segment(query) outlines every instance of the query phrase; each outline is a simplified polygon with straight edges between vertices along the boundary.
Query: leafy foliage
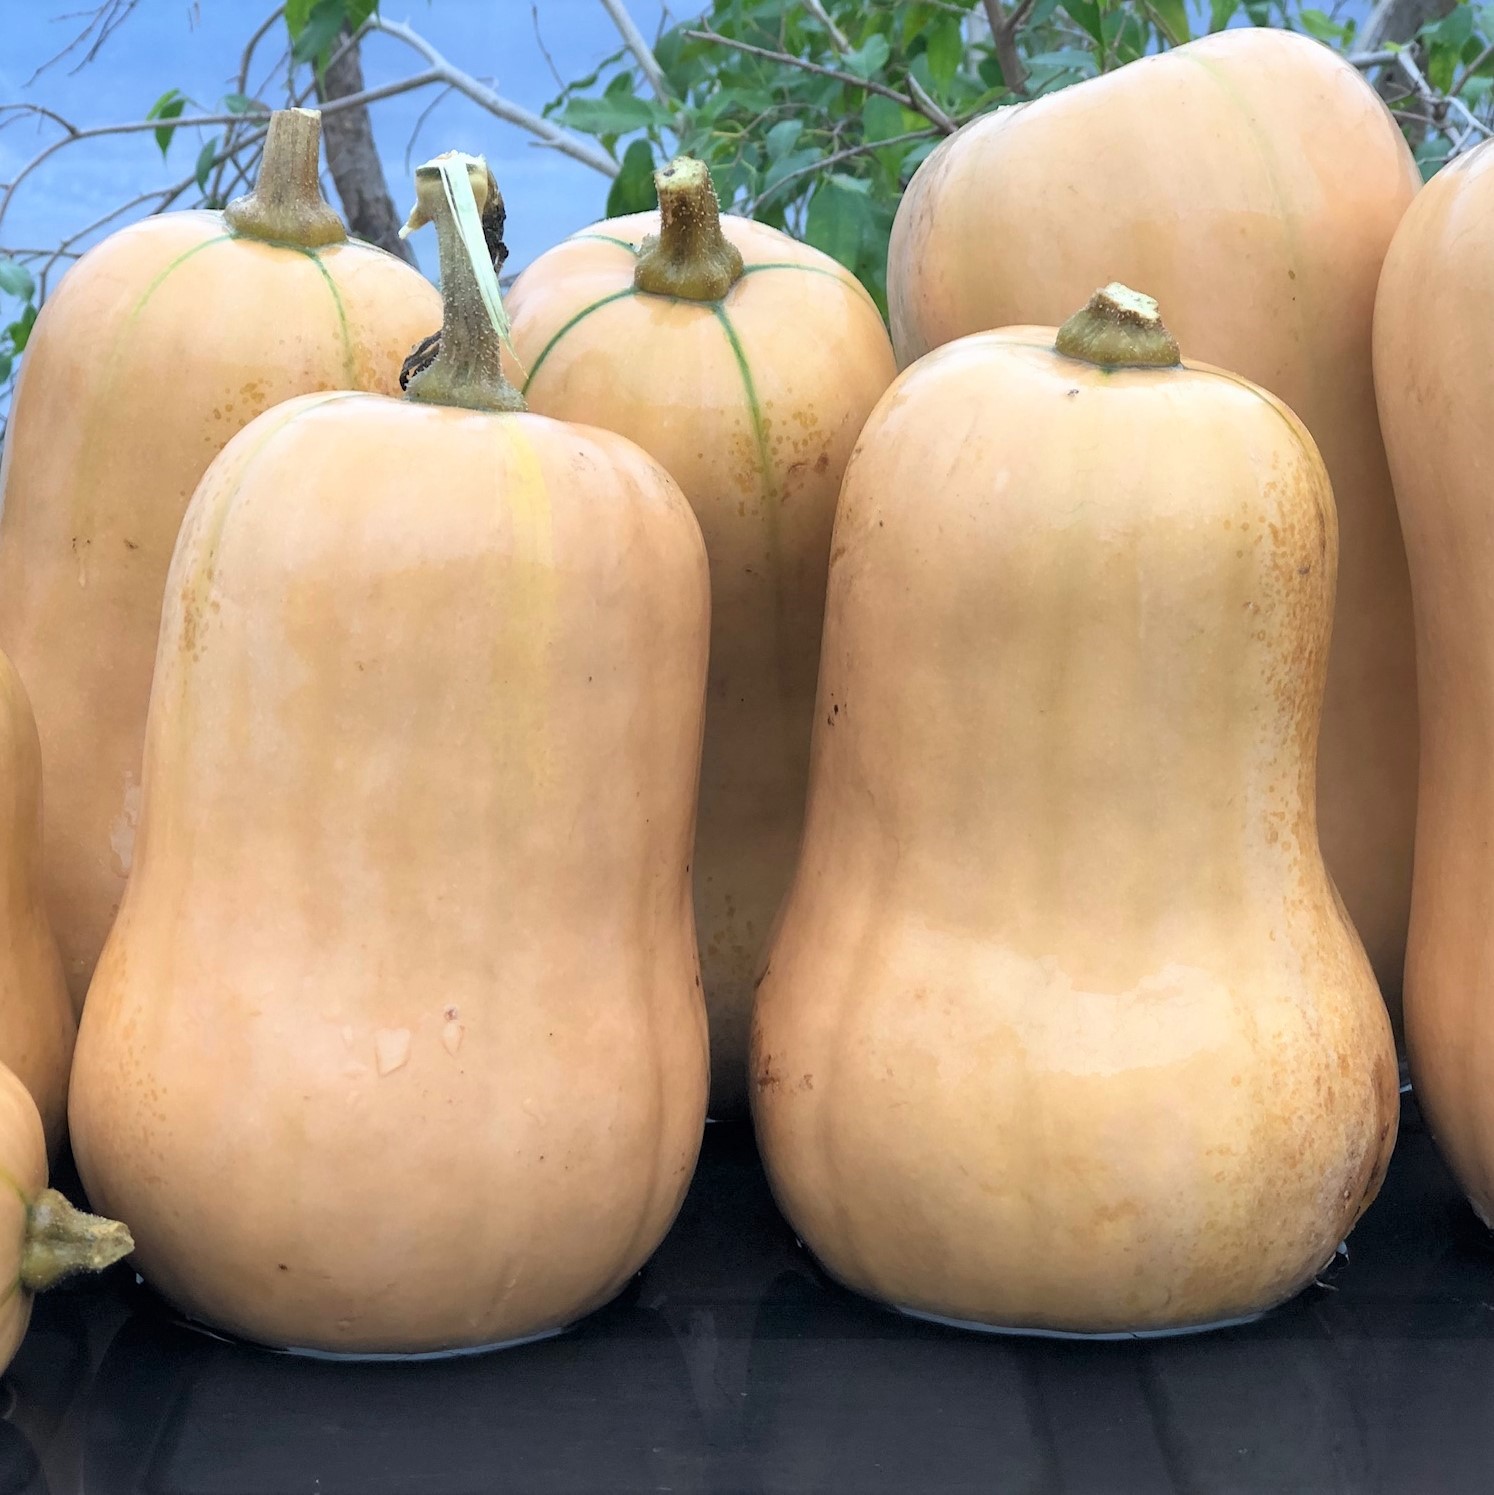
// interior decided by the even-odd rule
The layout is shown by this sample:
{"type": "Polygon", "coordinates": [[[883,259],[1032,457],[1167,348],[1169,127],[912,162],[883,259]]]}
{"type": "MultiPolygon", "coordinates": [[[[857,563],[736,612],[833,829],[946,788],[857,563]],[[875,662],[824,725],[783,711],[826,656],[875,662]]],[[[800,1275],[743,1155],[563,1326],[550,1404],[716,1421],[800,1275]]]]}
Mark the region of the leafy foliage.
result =
{"type": "MultiPolygon", "coordinates": [[[[674,153],[694,154],[709,163],[724,206],[803,236],[853,270],[884,305],[887,242],[897,201],[913,172],[949,129],[993,108],[1044,94],[1227,25],[1256,24],[1296,29],[1349,53],[1356,37],[1354,19],[1292,0],[1018,0],[1013,9],[991,0],[712,0],[700,17],[670,25],[654,46],[669,94],[655,98],[634,56],[622,50],[563,91],[546,112],[570,129],[596,138],[622,165],[606,204],[610,214],[652,206],[651,172],[674,153]]],[[[1434,89],[1494,114],[1494,6],[1460,5],[1446,19],[1427,26],[1417,43],[1434,89]]],[[[1409,90],[1395,102],[1427,175],[1455,149],[1474,143],[1457,118],[1436,112],[1409,90]]]]}
{"type": "Polygon", "coordinates": [[[6,318],[6,313],[13,310],[15,314],[0,322],[0,385],[10,379],[14,365],[25,347],[38,312],[35,281],[29,270],[14,259],[0,255],[0,319],[6,318]]]}

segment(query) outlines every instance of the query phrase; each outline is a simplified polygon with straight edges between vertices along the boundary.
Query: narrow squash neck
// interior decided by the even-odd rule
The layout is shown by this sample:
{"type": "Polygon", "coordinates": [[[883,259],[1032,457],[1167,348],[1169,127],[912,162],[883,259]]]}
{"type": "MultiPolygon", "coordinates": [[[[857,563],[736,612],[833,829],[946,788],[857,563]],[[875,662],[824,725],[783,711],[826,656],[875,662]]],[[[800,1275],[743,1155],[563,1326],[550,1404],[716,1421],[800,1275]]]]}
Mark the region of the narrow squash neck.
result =
{"type": "Polygon", "coordinates": [[[740,252],[726,239],[721,227],[719,201],[708,170],[701,161],[681,156],[654,174],[660,214],[660,231],[642,244],[633,279],[637,290],[703,302],[720,301],[742,275],[744,266],[740,252]]]}
{"type": "Polygon", "coordinates": [[[435,360],[409,378],[405,397],[414,401],[496,412],[521,411],[526,408],[522,396],[507,379],[502,369],[502,310],[498,298],[497,283],[483,232],[483,210],[498,191],[491,173],[481,159],[447,156],[416,169],[417,201],[404,233],[429,221],[436,228],[444,316],[435,360]],[[460,169],[450,170],[450,162],[459,162],[460,169]]]}
{"type": "Polygon", "coordinates": [[[28,1207],[25,1240],[21,1258],[20,1281],[26,1292],[43,1292],[74,1274],[102,1271],[134,1250],[133,1238],[123,1223],[79,1211],[61,1193],[49,1188],[42,1191],[28,1207]]]}
{"type": "Polygon", "coordinates": [[[277,111],[271,115],[258,177],[253,191],[229,203],[222,213],[231,230],[246,237],[311,249],[346,241],[347,235],[343,222],[321,193],[319,171],[320,147],[320,111],[297,108],[277,111]]]}
{"type": "Polygon", "coordinates": [[[1162,321],[1156,300],[1114,281],[1094,294],[1087,305],[1067,320],[1056,334],[1055,349],[1061,354],[1102,368],[1175,367],[1181,362],[1178,344],[1162,321]]]}

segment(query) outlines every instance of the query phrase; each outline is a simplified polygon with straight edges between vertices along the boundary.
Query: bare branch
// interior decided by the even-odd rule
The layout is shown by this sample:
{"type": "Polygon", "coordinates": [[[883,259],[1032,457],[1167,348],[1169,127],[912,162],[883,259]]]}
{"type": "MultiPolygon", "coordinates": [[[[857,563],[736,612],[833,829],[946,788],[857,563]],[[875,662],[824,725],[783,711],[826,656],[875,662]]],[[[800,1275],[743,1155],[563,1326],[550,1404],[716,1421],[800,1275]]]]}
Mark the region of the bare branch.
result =
{"type": "Polygon", "coordinates": [[[627,12],[622,0],[599,0],[613,21],[629,51],[633,54],[656,97],[662,101],[668,101],[672,96],[661,68],[651,48],[627,12]]]}
{"type": "MultiPolygon", "coordinates": [[[[59,52],[36,68],[25,86],[29,87],[44,73],[68,57],[87,42],[96,27],[98,34],[93,39],[85,55],[69,72],[75,74],[93,61],[112,35],[128,18],[138,4],[138,0],[103,0],[89,16],[81,32],[59,52]]],[[[57,19],[78,19],[85,13],[79,12],[57,19]]]]}
{"type": "Polygon", "coordinates": [[[879,96],[886,97],[927,118],[944,134],[953,133],[956,128],[955,122],[934,104],[932,111],[915,96],[903,93],[873,80],[863,79],[854,74],[808,61],[788,53],[767,49],[726,37],[712,29],[692,29],[683,33],[691,39],[707,41],[820,76],[825,77],[879,96]]]}
{"type": "Polygon", "coordinates": [[[1455,118],[1462,131],[1454,153],[1473,137],[1488,138],[1494,135],[1494,129],[1478,118],[1463,100],[1440,93],[1432,86],[1408,49],[1399,49],[1365,53],[1349,57],[1348,61],[1362,72],[1384,67],[1397,68],[1409,85],[1411,93],[1425,105],[1435,128],[1447,129],[1449,117],[1455,118]]]}
{"type": "MultiPolygon", "coordinates": [[[[337,188],[350,232],[411,264],[415,263],[409,244],[399,236],[403,218],[395,209],[378,153],[367,107],[334,112],[325,119],[322,135],[328,169],[337,188]]],[[[322,71],[313,73],[317,96],[323,110],[329,102],[366,92],[358,42],[351,37],[322,71]]]]}
{"type": "Polygon", "coordinates": [[[958,127],[956,123],[936,102],[914,75],[909,72],[908,79],[911,94],[915,101],[915,107],[935,124],[942,133],[953,134],[958,127]]]}
{"type": "Polygon", "coordinates": [[[563,91],[566,85],[545,42],[539,18],[538,0],[531,0],[531,14],[532,26],[536,42],[544,58],[557,88],[563,91]]]}
{"type": "MultiPolygon", "coordinates": [[[[77,128],[53,141],[22,166],[0,194],[0,219],[2,223],[19,185],[61,148],[84,140],[154,130],[167,126],[173,129],[236,124],[268,118],[270,110],[258,108],[239,113],[181,117],[172,121],[152,120],[130,121],[112,125],[77,128]]],[[[393,82],[327,102],[320,111],[325,115],[406,93],[433,83],[447,81],[440,71],[432,69],[393,82]]],[[[264,137],[261,131],[239,145],[239,149],[264,137]]]]}
{"type": "Polygon", "coordinates": [[[772,186],[746,203],[742,211],[744,216],[753,217],[764,202],[778,195],[784,187],[845,161],[872,153],[883,148],[935,137],[941,133],[936,127],[897,135],[876,141],[864,141],[829,154],[806,166],[786,174],[772,186]]]}
{"type": "Polygon", "coordinates": [[[407,141],[404,156],[404,171],[407,176],[413,172],[413,152],[420,133],[431,114],[453,91],[449,84],[438,91],[417,117],[407,141]]]}
{"type": "Polygon", "coordinates": [[[369,29],[393,36],[421,54],[432,66],[423,81],[446,83],[492,114],[533,134],[545,145],[587,165],[611,179],[621,170],[615,160],[599,147],[570,134],[543,117],[503,97],[451,63],[421,35],[408,25],[375,16],[366,24],[369,29]]]}
{"type": "Polygon", "coordinates": [[[1378,51],[1388,42],[1409,42],[1427,21],[1442,18],[1454,8],[1455,0],[1379,0],[1370,9],[1356,39],[1366,52],[1378,51]]]}
{"type": "Polygon", "coordinates": [[[983,0],[983,5],[991,30],[994,50],[1001,70],[1003,83],[1014,94],[1023,95],[1027,92],[1028,72],[1017,45],[1020,28],[1032,8],[1032,0],[1020,0],[1016,8],[1008,15],[1001,0],[983,0]]]}
{"type": "Polygon", "coordinates": [[[821,0],[804,0],[805,8],[825,27],[833,49],[841,55],[851,50],[849,40],[826,10],[821,0]]]}

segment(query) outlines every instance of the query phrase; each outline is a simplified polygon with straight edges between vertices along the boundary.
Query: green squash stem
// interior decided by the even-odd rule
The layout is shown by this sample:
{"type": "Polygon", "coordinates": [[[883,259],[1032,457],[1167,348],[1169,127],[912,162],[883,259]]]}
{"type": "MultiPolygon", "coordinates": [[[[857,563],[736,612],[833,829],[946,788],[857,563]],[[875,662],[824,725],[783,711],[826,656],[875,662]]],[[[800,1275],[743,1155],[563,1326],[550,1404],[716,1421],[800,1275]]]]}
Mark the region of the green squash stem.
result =
{"type": "Polygon", "coordinates": [[[231,230],[246,237],[308,249],[344,242],[348,235],[339,214],[325,201],[320,184],[320,111],[294,108],[273,112],[270,118],[258,177],[253,191],[229,203],[222,214],[231,230]]]}
{"type": "Polygon", "coordinates": [[[135,1250],[131,1234],[123,1223],[79,1211],[58,1191],[48,1188],[39,1193],[28,1208],[26,1234],[21,1260],[20,1283],[30,1293],[43,1292],[69,1277],[84,1272],[99,1272],[135,1250]]]}
{"type": "Polygon", "coordinates": [[[721,228],[719,201],[707,167],[696,159],[681,156],[654,174],[660,214],[660,232],[643,241],[635,269],[634,285],[640,291],[704,302],[720,301],[743,273],[741,252],[725,238],[721,228]]]}
{"type": "Polygon", "coordinates": [[[1058,353],[1104,368],[1149,367],[1175,367],[1181,362],[1178,344],[1162,321],[1156,301],[1115,281],[1094,293],[1088,304],[1066,321],[1056,334],[1055,347],[1058,353]]]}
{"type": "MultiPolygon", "coordinates": [[[[470,244],[464,236],[444,184],[440,164],[442,157],[417,168],[415,175],[417,199],[404,232],[433,222],[437,236],[444,319],[434,357],[407,377],[406,397],[415,401],[497,412],[523,411],[526,407],[522,396],[505,377],[502,366],[502,338],[479,286],[477,260],[490,269],[489,251],[479,230],[470,244]]],[[[499,191],[491,172],[480,158],[470,158],[467,171],[479,215],[483,215],[499,191]]],[[[420,349],[407,366],[420,362],[420,349]]]]}

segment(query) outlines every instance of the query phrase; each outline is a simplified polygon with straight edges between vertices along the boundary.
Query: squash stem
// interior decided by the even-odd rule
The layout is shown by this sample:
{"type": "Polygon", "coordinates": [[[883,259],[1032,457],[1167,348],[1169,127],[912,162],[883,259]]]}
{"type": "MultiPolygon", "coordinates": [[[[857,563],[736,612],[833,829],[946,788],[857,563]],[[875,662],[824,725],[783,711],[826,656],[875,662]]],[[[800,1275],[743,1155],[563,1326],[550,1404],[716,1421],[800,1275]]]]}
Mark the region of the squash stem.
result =
{"type": "Polygon", "coordinates": [[[506,327],[489,250],[483,235],[482,215],[499,189],[482,158],[450,155],[429,162],[415,170],[417,201],[403,232],[433,222],[437,235],[444,319],[434,360],[409,377],[405,397],[415,401],[499,412],[525,410],[524,398],[505,377],[502,365],[503,338],[506,327]],[[453,192],[462,192],[464,180],[473,200],[464,221],[453,192]],[[452,162],[461,163],[463,171],[442,170],[452,162]],[[480,277],[490,281],[486,295],[480,277]]]}
{"type": "Polygon", "coordinates": [[[660,213],[660,233],[645,240],[640,249],[633,279],[639,291],[705,302],[720,301],[744,272],[742,256],[722,233],[718,198],[707,167],[696,159],[681,156],[654,174],[660,213]]]}
{"type": "Polygon", "coordinates": [[[29,1206],[20,1273],[21,1286],[30,1293],[42,1292],[74,1274],[101,1271],[134,1251],[134,1241],[125,1224],[77,1210],[60,1192],[50,1188],[43,1190],[29,1206]]]}
{"type": "Polygon", "coordinates": [[[230,229],[246,237],[311,249],[346,241],[347,233],[339,214],[325,201],[319,181],[320,111],[294,108],[274,112],[270,117],[259,174],[253,191],[229,203],[222,213],[230,229]]]}
{"type": "Polygon", "coordinates": [[[1178,344],[1162,321],[1156,301],[1115,281],[1094,293],[1088,304],[1067,320],[1057,333],[1054,346],[1059,353],[1103,368],[1136,367],[1175,367],[1181,362],[1178,344]]]}

